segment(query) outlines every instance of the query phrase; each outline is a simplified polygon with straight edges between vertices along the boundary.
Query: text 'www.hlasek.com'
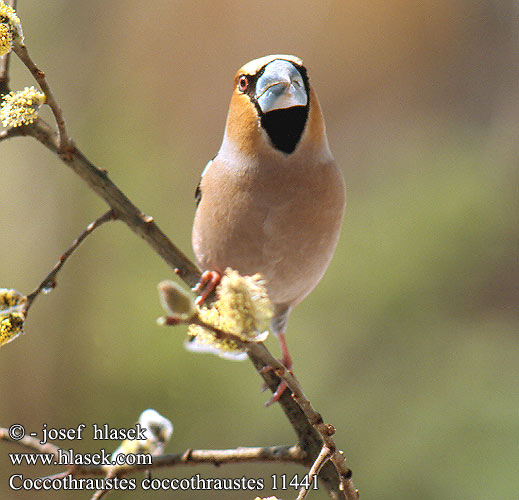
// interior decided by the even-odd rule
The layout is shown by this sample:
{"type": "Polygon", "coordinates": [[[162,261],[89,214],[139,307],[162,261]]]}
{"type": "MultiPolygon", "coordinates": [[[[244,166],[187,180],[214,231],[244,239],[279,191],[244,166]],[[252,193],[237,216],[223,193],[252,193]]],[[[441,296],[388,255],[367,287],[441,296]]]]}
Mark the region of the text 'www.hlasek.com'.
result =
{"type": "MultiPolygon", "coordinates": [[[[36,432],[27,432],[21,424],[12,424],[8,430],[10,440],[24,443],[24,439],[38,439],[42,452],[22,453],[8,453],[10,463],[14,468],[25,466],[56,466],[64,468],[64,472],[42,477],[31,477],[15,471],[9,477],[9,486],[12,491],[36,490],[45,491],[70,490],[126,490],[131,491],[140,488],[146,491],[171,490],[178,491],[196,491],[211,490],[216,491],[245,490],[250,491],[298,489],[302,487],[318,490],[317,475],[310,481],[307,475],[274,474],[265,478],[233,477],[203,477],[199,474],[186,477],[152,477],[148,475],[141,479],[121,477],[130,471],[147,470],[147,466],[153,467],[153,455],[144,451],[142,445],[138,453],[112,453],[103,448],[93,453],[76,452],[73,448],[68,449],[52,447],[51,452],[45,452],[45,446],[52,441],[80,441],[85,437],[86,423],[73,428],[50,428],[44,423],[39,436],[36,432]],[[105,476],[103,477],[77,477],[79,476],[105,476]]],[[[146,429],[137,424],[130,428],[113,428],[106,424],[92,424],[90,437],[95,441],[100,440],[137,442],[146,442],[146,429]]]]}

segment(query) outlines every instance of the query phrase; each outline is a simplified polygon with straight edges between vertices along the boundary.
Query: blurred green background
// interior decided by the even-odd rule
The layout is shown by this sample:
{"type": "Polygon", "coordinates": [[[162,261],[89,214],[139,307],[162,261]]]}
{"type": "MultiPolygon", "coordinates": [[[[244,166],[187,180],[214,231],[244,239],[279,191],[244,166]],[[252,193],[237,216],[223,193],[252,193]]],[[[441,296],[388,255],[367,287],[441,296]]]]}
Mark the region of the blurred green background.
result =
{"type": "MultiPolygon", "coordinates": [[[[107,169],[113,181],[189,255],[194,191],[202,169],[220,145],[235,70],[249,60],[270,53],[293,53],[304,59],[324,110],[330,143],[348,184],[348,205],[338,252],[320,285],[293,313],[287,334],[297,375],[312,402],[337,429],[336,441],[344,451],[363,499],[517,500],[519,481],[519,393],[517,169],[519,161],[519,2],[510,0],[460,0],[445,2],[400,0],[300,1],[246,3],[228,0],[138,2],[134,0],[74,2],[63,0],[19,0],[18,8],[30,53],[45,72],[65,113],[71,136],[92,162],[107,169]]],[[[108,423],[116,427],[133,425],[144,408],[154,408],[174,421],[175,434],[166,451],[294,443],[293,433],[279,407],[263,408],[260,379],[250,365],[184,351],[185,328],[159,328],[154,321],[161,313],[155,284],[173,274],[162,260],[120,222],[99,229],[63,268],[56,291],[39,299],[31,311],[24,336],[0,350],[0,427],[21,422],[28,430],[108,423]]],[[[69,169],[29,137],[0,143],[2,228],[0,285],[27,293],[37,285],[76,236],[107,208],[69,169]]],[[[165,469],[156,474],[162,477],[269,477],[274,473],[305,473],[298,467],[254,465],[165,469]]],[[[31,477],[55,473],[61,469],[11,467],[7,453],[21,448],[0,442],[0,500],[13,498],[6,479],[17,471],[31,477]]],[[[57,443],[84,453],[116,448],[116,443],[87,440],[57,443]]],[[[12,58],[12,88],[34,84],[18,61],[12,58]]],[[[214,492],[156,492],[145,497],[208,499],[214,492]]],[[[89,492],[52,492],[49,498],[90,498],[89,492]]],[[[270,491],[224,493],[223,498],[250,499],[270,491]]],[[[112,493],[109,498],[142,498],[142,493],[112,493]]],[[[286,500],[297,496],[291,491],[277,494],[286,500]]],[[[277,355],[278,343],[271,338],[267,343],[277,355]]],[[[308,498],[328,498],[323,490],[308,498]]],[[[29,491],[16,497],[41,497],[29,491]]]]}

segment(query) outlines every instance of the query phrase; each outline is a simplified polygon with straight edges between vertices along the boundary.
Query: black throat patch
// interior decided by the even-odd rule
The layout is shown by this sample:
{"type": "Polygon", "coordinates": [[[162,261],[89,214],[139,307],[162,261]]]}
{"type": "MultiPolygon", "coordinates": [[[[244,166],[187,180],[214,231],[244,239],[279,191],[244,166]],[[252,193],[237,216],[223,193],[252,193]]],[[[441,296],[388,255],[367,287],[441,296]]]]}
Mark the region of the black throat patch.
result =
{"type": "Polygon", "coordinates": [[[289,154],[293,152],[300,140],[305,127],[308,116],[308,104],[305,106],[295,106],[290,108],[275,110],[261,115],[261,124],[267,133],[274,147],[283,152],[289,154]]]}
{"type": "Polygon", "coordinates": [[[308,99],[306,106],[295,106],[290,108],[275,110],[267,113],[263,113],[255,97],[257,80],[265,72],[265,67],[253,75],[243,75],[248,77],[248,87],[245,92],[255,106],[263,128],[267,133],[274,147],[279,150],[287,154],[291,154],[296,148],[302,136],[308,117],[310,104],[310,87],[308,75],[305,67],[290,61],[301,74],[308,99]]]}

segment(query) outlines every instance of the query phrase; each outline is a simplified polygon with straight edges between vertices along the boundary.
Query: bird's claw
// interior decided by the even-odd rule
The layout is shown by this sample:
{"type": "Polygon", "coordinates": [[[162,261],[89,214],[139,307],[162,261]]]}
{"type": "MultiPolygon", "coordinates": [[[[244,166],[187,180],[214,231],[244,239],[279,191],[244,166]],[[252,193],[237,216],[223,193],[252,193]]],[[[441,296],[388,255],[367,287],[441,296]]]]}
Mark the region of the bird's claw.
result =
{"type": "Polygon", "coordinates": [[[288,386],[284,380],[281,380],[281,382],[276,390],[273,394],[271,398],[265,403],[264,404],[265,408],[270,406],[274,403],[278,401],[288,386]]]}
{"type": "MultiPolygon", "coordinates": [[[[284,380],[281,381],[277,388],[270,399],[264,404],[266,408],[278,401],[288,386],[284,380]]],[[[285,351],[283,357],[280,361],[285,366],[286,370],[292,374],[291,367],[292,369],[292,360],[288,354],[288,351],[285,351]]],[[[261,374],[272,370],[274,369],[270,365],[266,365],[258,371],[261,374]]],[[[261,392],[265,392],[269,387],[265,382],[262,387],[261,392]]]]}
{"type": "Polygon", "coordinates": [[[221,279],[221,275],[216,271],[205,271],[201,276],[200,280],[196,286],[191,289],[195,292],[199,292],[201,294],[195,299],[195,303],[198,307],[202,305],[210,294],[214,291],[216,287],[219,283],[221,279]]]}

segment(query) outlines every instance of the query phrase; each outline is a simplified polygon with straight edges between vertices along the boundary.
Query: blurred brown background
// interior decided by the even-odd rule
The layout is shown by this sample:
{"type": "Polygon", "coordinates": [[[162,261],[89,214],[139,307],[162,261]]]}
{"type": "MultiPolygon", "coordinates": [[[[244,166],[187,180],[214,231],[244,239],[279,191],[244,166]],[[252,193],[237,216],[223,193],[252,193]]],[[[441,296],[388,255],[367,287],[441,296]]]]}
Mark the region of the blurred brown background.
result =
{"type": "MultiPolygon", "coordinates": [[[[460,0],[445,2],[400,0],[300,1],[114,1],[18,0],[18,10],[31,54],[46,73],[65,113],[73,139],[96,165],[106,168],[118,186],[191,256],[190,236],[195,187],[205,163],[217,152],[223,132],[233,74],[246,61],[270,53],[292,53],[303,57],[325,113],[330,143],[348,184],[348,207],[338,251],[322,283],[293,313],[287,334],[296,372],[312,402],[337,429],[337,441],[346,454],[362,499],[517,500],[519,461],[519,392],[517,171],[519,149],[519,3],[511,0],[460,0]]],[[[132,426],[142,410],[151,406],[174,421],[175,434],[166,451],[293,443],[294,435],[277,406],[264,410],[259,378],[250,365],[184,351],[184,328],[160,329],[154,322],[161,313],[155,285],[172,274],[166,264],[119,222],[99,229],[63,268],[56,291],[39,299],[29,316],[25,335],[0,350],[0,427],[20,422],[30,431],[39,431],[44,422],[53,427],[76,427],[80,422],[132,426]]],[[[60,253],[106,207],[60,162],[32,139],[16,139],[0,144],[2,229],[0,285],[29,293],[52,267],[60,253]]],[[[303,474],[302,468],[250,465],[169,469],[156,473],[162,477],[270,477],[272,473],[303,474]]],[[[55,473],[60,469],[11,467],[7,453],[21,448],[0,442],[0,500],[13,497],[6,480],[17,471],[31,477],[55,473]]],[[[87,440],[57,443],[84,453],[116,448],[116,443],[87,440]]],[[[34,83],[13,57],[11,86],[18,89],[34,83]]],[[[156,492],[152,498],[213,498],[214,492],[156,492]]],[[[225,493],[221,498],[250,499],[270,491],[225,493]]],[[[51,498],[90,498],[89,492],[49,493],[51,498]]],[[[143,498],[139,493],[112,493],[109,498],[143,498]]],[[[286,500],[297,496],[291,491],[277,494],[286,500]]],[[[268,344],[276,354],[279,347],[273,338],[268,344]]],[[[328,498],[324,492],[312,493],[310,498],[328,498]]],[[[36,492],[15,495],[39,499],[36,492]]]]}

